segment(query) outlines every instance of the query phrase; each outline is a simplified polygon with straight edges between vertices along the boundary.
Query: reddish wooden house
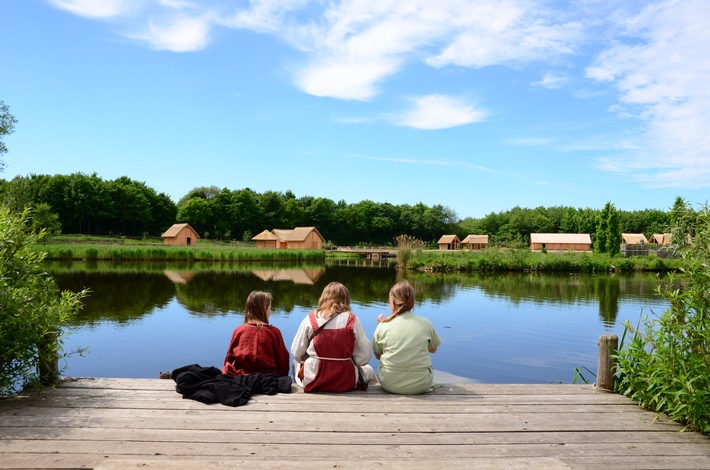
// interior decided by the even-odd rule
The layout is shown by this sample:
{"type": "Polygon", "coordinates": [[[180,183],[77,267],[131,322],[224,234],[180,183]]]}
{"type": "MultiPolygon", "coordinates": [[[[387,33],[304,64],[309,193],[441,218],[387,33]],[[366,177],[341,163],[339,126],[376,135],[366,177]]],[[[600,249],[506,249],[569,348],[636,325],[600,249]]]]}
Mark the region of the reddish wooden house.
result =
{"type": "Polygon", "coordinates": [[[199,236],[195,230],[187,223],[173,224],[166,232],[161,235],[164,241],[164,245],[177,246],[189,246],[196,245],[199,238],[199,236]]]}
{"type": "Polygon", "coordinates": [[[592,252],[591,238],[589,234],[550,233],[549,233],[530,233],[530,249],[534,252],[539,252],[543,249],[549,252],[563,251],[592,252]]]}
{"type": "Polygon", "coordinates": [[[443,235],[437,243],[438,243],[439,250],[459,250],[461,242],[457,235],[443,235]]]}
{"type": "Polygon", "coordinates": [[[266,230],[251,239],[256,242],[257,248],[296,249],[306,250],[323,249],[325,240],[315,227],[297,227],[292,230],[286,229],[275,229],[271,231],[266,230]]]}

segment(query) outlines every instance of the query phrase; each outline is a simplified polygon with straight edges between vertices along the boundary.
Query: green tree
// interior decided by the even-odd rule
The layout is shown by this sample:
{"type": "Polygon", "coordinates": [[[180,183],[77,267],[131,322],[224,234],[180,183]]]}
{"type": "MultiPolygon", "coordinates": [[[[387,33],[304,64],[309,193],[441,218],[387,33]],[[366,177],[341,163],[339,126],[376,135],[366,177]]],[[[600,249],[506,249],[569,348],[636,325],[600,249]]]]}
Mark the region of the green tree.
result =
{"type": "Polygon", "coordinates": [[[39,232],[43,230],[48,234],[57,234],[61,233],[61,226],[58,215],[52,212],[51,207],[45,203],[40,203],[33,208],[31,215],[32,223],[32,231],[39,232]]]}
{"type": "Polygon", "coordinates": [[[179,209],[175,220],[180,223],[188,223],[203,237],[207,238],[209,234],[206,231],[206,224],[211,216],[211,208],[208,202],[204,199],[198,197],[194,197],[184,202],[179,209]]]}
{"type": "MultiPolygon", "coordinates": [[[[63,333],[71,318],[81,306],[81,301],[86,295],[86,290],[78,293],[59,292],[53,278],[45,273],[43,265],[44,254],[32,247],[44,236],[44,232],[32,232],[29,228],[31,224],[29,208],[18,214],[0,205],[0,303],[0,389],[0,395],[8,395],[16,392],[28,384],[35,382],[40,378],[40,371],[51,369],[50,364],[61,349],[63,333]]],[[[45,379],[55,379],[58,377],[41,377],[45,379]]]]}
{"type": "MultiPolygon", "coordinates": [[[[0,100],[0,157],[8,151],[8,150],[3,140],[4,136],[12,134],[14,131],[14,126],[17,122],[14,116],[9,111],[9,106],[4,103],[4,101],[0,100]]],[[[4,170],[5,165],[3,160],[0,160],[0,173],[4,170]]]]}
{"type": "Polygon", "coordinates": [[[619,217],[616,209],[611,202],[607,202],[605,206],[598,216],[597,220],[597,224],[594,242],[594,251],[600,253],[607,253],[612,256],[616,255],[620,252],[621,235],[621,231],[619,223],[619,217]]]}

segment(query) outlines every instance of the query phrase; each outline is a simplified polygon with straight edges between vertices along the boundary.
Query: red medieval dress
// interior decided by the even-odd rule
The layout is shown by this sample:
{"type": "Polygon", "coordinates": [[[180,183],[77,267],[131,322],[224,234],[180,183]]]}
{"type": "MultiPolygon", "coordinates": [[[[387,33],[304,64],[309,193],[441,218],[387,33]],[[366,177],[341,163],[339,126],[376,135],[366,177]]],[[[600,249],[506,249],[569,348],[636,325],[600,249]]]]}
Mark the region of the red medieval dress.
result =
{"type": "MultiPolygon", "coordinates": [[[[304,388],[304,392],[312,392],[316,391],[327,392],[342,392],[354,390],[356,378],[355,367],[352,358],[355,346],[355,337],[353,327],[355,320],[355,316],[350,314],[345,328],[323,329],[312,339],[318,361],[318,367],[315,377],[304,388]]],[[[309,317],[313,331],[319,328],[314,312],[310,312],[309,317]]]]}
{"type": "Polygon", "coordinates": [[[236,376],[260,373],[265,374],[276,374],[280,376],[287,376],[289,372],[289,354],[280,331],[277,327],[267,324],[256,325],[247,323],[239,326],[234,330],[222,369],[222,373],[236,376]]]}

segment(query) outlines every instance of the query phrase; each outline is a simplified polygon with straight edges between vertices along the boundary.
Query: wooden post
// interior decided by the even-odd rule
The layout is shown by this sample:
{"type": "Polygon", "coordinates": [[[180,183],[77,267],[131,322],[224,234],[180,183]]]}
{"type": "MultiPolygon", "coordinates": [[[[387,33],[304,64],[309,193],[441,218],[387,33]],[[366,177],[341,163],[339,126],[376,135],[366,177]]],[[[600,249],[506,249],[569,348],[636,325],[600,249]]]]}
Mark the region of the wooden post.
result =
{"type": "Polygon", "coordinates": [[[38,366],[40,385],[47,386],[56,385],[59,377],[58,354],[57,334],[54,332],[46,334],[42,340],[38,345],[38,366]]]}
{"type": "Polygon", "coordinates": [[[595,384],[595,388],[607,391],[614,391],[615,373],[616,360],[611,356],[616,354],[618,349],[618,336],[613,334],[605,334],[600,336],[598,344],[599,350],[597,375],[595,384]]]}

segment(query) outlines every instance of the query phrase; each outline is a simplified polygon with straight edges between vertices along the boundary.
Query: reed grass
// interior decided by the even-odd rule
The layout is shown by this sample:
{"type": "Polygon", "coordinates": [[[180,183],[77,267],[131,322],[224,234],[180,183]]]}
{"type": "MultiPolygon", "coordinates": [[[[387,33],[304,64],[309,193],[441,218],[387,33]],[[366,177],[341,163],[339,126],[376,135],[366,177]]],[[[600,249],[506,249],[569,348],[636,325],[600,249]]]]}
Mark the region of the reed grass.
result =
{"type": "Polygon", "coordinates": [[[606,254],[582,253],[536,253],[525,249],[505,250],[494,248],[490,248],[478,251],[462,251],[417,250],[408,261],[407,268],[433,272],[473,272],[477,271],[488,272],[529,271],[554,272],[574,272],[589,273],[651,271],[659,272],[674,271],[681,267],[681,260],[669,258],[665,259],[653,256],[624,258],[619,256],[611,257],[606,254]]]}
{"type": "Polygon", "coordinates": [[[47,260],[81,260],[96,261],[100,260],[127,261],[141,260],[146,261],[301,261],[325,260],[325,250],[293,250],[259,249],[247,244],[217,243],[201,243],[197,246],[183,247],[162,245],[154,241],[144,241],[132,240],[128,243],[121,243],[122,239],[106,239],[101,237],[79,238],[72,237],[38,244],[33,249],[44,252],[47,260]]]}

